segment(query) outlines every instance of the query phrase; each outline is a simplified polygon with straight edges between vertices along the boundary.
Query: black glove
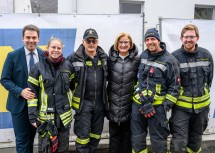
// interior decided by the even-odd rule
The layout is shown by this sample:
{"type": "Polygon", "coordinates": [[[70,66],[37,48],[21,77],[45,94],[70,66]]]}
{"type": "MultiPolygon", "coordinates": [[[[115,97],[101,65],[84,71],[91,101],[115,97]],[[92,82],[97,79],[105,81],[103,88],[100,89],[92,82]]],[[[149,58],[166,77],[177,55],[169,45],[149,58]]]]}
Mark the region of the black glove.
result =
{"type": "Polygon", "coordinates": [[[46,120],[45,122],[43,122],[39,127],[38,125],[37,132],[42,136],[40,137],[44,137],[47,131],[47,128],[46,130],[48,123],[46,120]]]}
{"type": "Polygon", "coordinates": [[[167,112],[173,107],[174,103],[169,101],[170,100],[166,100],[162,103],[164,107],[165,112],[166,111],[167,112]]]}
{"type": "Polygon", "coordinates": [[[156,113],[156,112],[151,102],[147,101],[149,102],[146,102],[141,106],[139,110],[141,114],[143,114],[145,118],[149,118],[155,115],[156,113]]]}

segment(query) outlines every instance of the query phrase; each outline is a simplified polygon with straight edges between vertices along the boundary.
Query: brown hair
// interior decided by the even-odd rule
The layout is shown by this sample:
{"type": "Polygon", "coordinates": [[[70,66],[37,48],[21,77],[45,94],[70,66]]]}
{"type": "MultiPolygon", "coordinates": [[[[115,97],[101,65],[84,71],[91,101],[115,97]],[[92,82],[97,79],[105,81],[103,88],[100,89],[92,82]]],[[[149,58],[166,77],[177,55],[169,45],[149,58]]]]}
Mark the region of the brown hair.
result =
{"type": "Polygon", "coordinates": [[[182,30],[181,33],[181,37],[183,37],[183,35],[186,31],[190,30],[194,30],[196,34],[197,37],[199,37],[199,31],[197,27],[198,26],[196,26],[192,24],[190,24],[186,25],[182,30]]]}
{"type": "Polygon", "coordinates": [[[127,37],[129,40],[130,45],[130,49],[132,49],[134,45],[133,46],[133,41],[130,35],[130,34],[123,32],[119,34],[115,40],[114,46],[114,50],[118,51],[118,43],[120,38],[123,37],[127,37]]]}
{"type": "Polygon", "coordinates": [[[37,26],[30,24],[31,25],[27,25],[23,28],[22,33],[23,38],[25,34],[26,29],[27,30],[32,31],[36,31],[38,36],[38,38],[40,34],[39,29],[37,26]]]}

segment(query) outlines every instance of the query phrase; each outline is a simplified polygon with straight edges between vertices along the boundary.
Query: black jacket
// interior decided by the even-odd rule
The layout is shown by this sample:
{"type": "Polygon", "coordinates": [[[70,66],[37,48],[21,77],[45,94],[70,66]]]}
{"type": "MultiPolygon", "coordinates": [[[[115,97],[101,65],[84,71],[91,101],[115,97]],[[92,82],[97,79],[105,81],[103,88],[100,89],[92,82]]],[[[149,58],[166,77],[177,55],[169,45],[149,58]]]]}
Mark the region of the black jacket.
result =
{"type": "MultiPolygon", "coordinates": [[[[85,60],[84,51],[85,49],[83,45],[80,45],[80,46],[77,51],[69,56],[68,56],[67,60],[69,60],[71,64],[72,63],[74,71],[73,77],[72,79],[73,85],[71,88],[73,92],[73,96],[72,101],[73,108],[77,113],[80,112],[83,105],[84,100],[85,96],[87,96],[89,95],[85,93],[86,86],[87,72],[87,64],[85,60]]],[[[103,80],[103,91],[101,91],[102,96],[103,98],[103,100],[104,104],[107,100],[106,87],[107,73],[108,75],[107,68],[107,56],[106,54],[101,47],[98,46],[97,48],[98,62],[103,71],[103,80]]],[[[87,97],[90,99],[93,97],[87,97]]]]}
{"type": "Polygon", "coordinates": [[[28,80],[28,85],[35,94],[36,95],[35,99],[28,100],[28,109],[29,119],[31,123],[35,123],[38,117],[41,121],[44,121],[48,119],[50,119],[54,120],[55,116],[54,115],[58,114],[64,126],[69,126],[72,120],[72,93],[70,89],[71,82],[70,79],[72,75],[72,66],[68,61],[64,60],[58,68],[59,69],[55,69],[52,63],[51,63],[47,58],[42,61],[39,62],[33,66],[30,72],[28,80]]]}
{"type": "Polygon", "coordinates": [[[177,107],[184,110],[184,111],[191,112],[194,110],[197,113],[203,110],[209,106],[210,102],[210,88],[212,83],[213,75],[213,66],[214,68],[213,59],[211,53],[207,50],[196,45],[196,50],[193,52],[187,52],[184,48],[184,46],[183,46],[177,50],[172,53],[178,60],[180,64],[181,84],[181,88],[180,95],[176,104],[177,107]]]}
{"type": "MultiPolygon", "coordinates": [[[[167,105],[171,105],[175,104],[179,95],[180,87],[180,75],[179,64],[176,58],[167,51],[165,43],[161,42],[160,45],[163,50],[161,52],[155,53],[151,53],[147,48],[141,55],[141,63],[139,67],[138,74],[138,86],[141,90],[144,96],[148,97],[154,97],[151,101],[153,105],[159,105],[163,104],[167,105]]],[[[140,105],[141,105],[139,94],[136,94],[133,98],[134,102],[135,102],[140,105]]]]}
{"type": "Polygon", "coordinates": [[[132,98],[133,88],[136,84],[138,67],[140,62],[140,58],[138,54],[138,50],[136,46],[134,45],[133,49],[129,50],[129,55],[123,59],[120,57],[118,51],[113,50],[113,46],[111,47],[109,52],[108,69],[108,85],[107,89],[108,95],[108,111],[107,109],[108,114],[107,118],[114,122],[123,122],[127,121],[130,117],[131,111],[132,98]]]}

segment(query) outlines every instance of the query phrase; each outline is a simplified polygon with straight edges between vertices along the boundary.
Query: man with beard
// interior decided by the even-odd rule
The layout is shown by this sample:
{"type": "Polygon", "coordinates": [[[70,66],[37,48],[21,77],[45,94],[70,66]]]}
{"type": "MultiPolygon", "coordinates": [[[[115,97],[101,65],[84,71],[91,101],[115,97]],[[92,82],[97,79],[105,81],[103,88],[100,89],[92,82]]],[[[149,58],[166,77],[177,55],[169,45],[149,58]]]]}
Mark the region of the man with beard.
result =
{"type": "Polygon", "coordinates": [[[97,32],[93,29],[87,29],[84,34],[82,43],[79,47],[76,52],[75,52],[67,58],[72,64],[74,68],[74,74],[71,78],[74,83],[71,88],[73,91],[72,102],[72,106],[76,113],[74,117],[75,119],[74,128],[74,132],[77,136],[76,143],[76,153],[93,153],[95,152],[99,142],[103,128],[104,118],[104,104],[107,100],[106,89],[107,65],[107,55],[104,51],[98,44],[98,37],[97,32]]]}
{"type": "Polygon", "coordinates": [[[169,53],[166,49],[165,43],[160,41],[160,38],[157,30],[154,28],[146,31],[145,38],[145,42],[147,49],[141,53],[141,64],[139,65],[138,76],[138,83],[136,87],[133,99],[131,120],[132,142],[132,153],[146,153],[148,152],[146,144],[147,131],[149,130],[152,152],[155,153],[167,153],[167,138],[170,133],[168,126],[168,122],[166,112],[169,111],[176,102],[179,94],[180,86],[180,82],[178,81],[180,76],[179,71],[179,65],[177,59],[169,53]]]}
{"type": "Polygon", "coordinates": [[[202,135],[207,126],[210,101],[210,89],[213,77],[213,61],[212,56],[209,51],[205,49],[198,46],[197,42],[199,39],[199,33],[198,29],[195,25],[189,24],[182,29],[181,35],[182,47],[172,53],[178,60],[180,64],[181,86],[180,95],[175,105],[172,110],[172,116],[170,120],[170,125],[172,134],[171,149],[171,153],[186,153],[184,152],[193,153],[197,153],[201,152],[202,135]]]}

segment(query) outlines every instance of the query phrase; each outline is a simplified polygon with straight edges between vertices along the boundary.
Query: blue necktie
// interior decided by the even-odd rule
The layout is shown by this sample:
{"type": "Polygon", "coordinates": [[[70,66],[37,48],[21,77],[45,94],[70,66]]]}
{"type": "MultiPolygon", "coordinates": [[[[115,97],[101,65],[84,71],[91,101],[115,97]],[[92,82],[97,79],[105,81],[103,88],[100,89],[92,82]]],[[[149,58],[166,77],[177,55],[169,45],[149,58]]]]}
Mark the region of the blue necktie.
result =
{"type": "Polygon", "coordinates": [[[34,60],[33,56],[34,52],[30,52],[30,58],[29,63],[30,71],[31,69],[34,64],[34,60]]]}

